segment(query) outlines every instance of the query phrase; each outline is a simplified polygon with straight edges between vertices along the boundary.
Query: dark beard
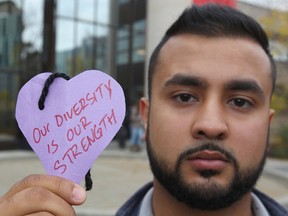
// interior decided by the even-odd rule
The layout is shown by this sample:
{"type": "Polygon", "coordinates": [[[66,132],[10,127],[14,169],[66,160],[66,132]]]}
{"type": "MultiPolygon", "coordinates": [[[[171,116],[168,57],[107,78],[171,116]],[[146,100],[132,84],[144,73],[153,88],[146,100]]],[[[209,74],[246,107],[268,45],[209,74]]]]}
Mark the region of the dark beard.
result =
{"type": "Polygon", "coordinates": [[[147,134],[146,138],[148,155],[151,169],[155,177],[164,188],[174,197],[180,202],[185,203],[188,207],[204,210],[215,210],[225,208],[239,200],[253,188],[262,172],[266,159],[267,150],[265,152],[258,167],[252,167],[243,171],[239,171],[239,164],[232,154],[222,148],[218,145],[211,143],[207,143],[188,150],[182,153],[179,157],[175,166],[175,169],[171,171],[163,161],[159,160],[152,150],[150,141],[149,128],[147,128],[147,134]],[[220,186],[217,182],[212,180],[211,177],[220,174],[212,170],[206,170],[198,173],[207,180],[207,184],[190,184],[185,181],[181,173],[181,164],[187,156],[200,151],[207,150],[219,151],[220,153],[225,155],[233,166],[234,170],[234,176],[230,183],[226,186],[220,186]]]}

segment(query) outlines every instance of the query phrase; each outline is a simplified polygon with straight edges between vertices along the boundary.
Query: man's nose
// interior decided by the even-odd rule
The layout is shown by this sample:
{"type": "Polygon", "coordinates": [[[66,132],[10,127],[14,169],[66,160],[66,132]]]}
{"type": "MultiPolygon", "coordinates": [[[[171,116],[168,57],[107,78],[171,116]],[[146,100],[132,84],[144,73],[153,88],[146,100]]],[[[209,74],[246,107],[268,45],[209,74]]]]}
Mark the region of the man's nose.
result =
{"type": "Polygon", "coordinates": [[[225,117],[225,113],[224,108],[221,107],[221,105],[217,105],[212,103],[205,105],[200,108],[199,107],[199,112],[197,113],[193,123],[192,130],[192,134],[194,138],[200,140],[198,139],[222,140],[226,138],[228,134],[228,127],[227,120],[225,117]]]}

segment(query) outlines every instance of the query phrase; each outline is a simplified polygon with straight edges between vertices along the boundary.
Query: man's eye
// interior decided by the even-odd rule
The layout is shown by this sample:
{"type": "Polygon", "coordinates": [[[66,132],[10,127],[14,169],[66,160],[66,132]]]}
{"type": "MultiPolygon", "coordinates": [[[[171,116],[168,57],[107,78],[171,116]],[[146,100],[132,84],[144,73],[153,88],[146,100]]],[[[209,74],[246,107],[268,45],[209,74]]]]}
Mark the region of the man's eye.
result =
{"type": "Polygon", "coordinates": [[[240,98],[235,98],[237,99],[230,100],[228,103],[231,105],[235,106],[235,107],[244,109],[245,108],[250,108],[248,107],[252,106],[251,102],[248,101],[248,100],[240,98]]]}
{"type": "Polygon", "coordinates": [[[197,98],[190,94],[182,93],[184,94],[179,94],[174,97],[177,101],[181,102],[185,102],[185,103],[189,102],[193,102],[197,101],[197,98]]]}

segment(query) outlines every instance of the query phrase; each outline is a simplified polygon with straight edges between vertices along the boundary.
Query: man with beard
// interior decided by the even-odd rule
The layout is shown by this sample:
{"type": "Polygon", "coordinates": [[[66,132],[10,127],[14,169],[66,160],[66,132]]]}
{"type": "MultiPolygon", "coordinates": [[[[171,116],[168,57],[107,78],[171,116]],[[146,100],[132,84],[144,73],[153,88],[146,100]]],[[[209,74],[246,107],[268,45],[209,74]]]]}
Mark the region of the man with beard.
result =
{"type": "MultiPolygon", "coordinates": [[[[287,216],[288,212],[272,199],[253,188],[264,166],[268,147],[269,126],[274,113],[270,106],[270,102],[275,83],[276,71],[274,61],[270,53],[267,37],[260,25],[251,18],[234,9],[213,5],[207,5],[202,7],[193,6],[186,9],[167,31],[163,38],[151,56],[148,75],[149,87],[148,98],[142,98],[140,102],[140,111],[145,124],[147,149],[154,180],[143,187],[130,198],[116,214],[116,216],[262,216],[287,216]]],[[[76,215],[72,206],[82,204],[86,197],[85,191],[78,185],[59,177],[44,175],[31,175],[13,186],[4,196],[0,197],[0,215],[76,215]]]]}
{"type": "Polygon", "coordinates": [[[168,30],[152,54],[150,61],[148,79],[148,99],[144,98],[140,100],[140,110],[145,123],[147,150],[151,168],[154,176],[153,182],[146,185],[130,198],[118,212],[116,216],[201,216],[220,216],[281,216],[288,215],[286,210],[270,198],[253,188],[263,169],[268,148],[269,126],[274,113],[270,106],[270,100],[275,84],[276,70],[274,61],[270,53],[268,40],[266,34],[257,22],[240,12],[230,8],[213,5],[208,5],[200,7],[195,6],[186,9],[178,19],[168,30]]]}

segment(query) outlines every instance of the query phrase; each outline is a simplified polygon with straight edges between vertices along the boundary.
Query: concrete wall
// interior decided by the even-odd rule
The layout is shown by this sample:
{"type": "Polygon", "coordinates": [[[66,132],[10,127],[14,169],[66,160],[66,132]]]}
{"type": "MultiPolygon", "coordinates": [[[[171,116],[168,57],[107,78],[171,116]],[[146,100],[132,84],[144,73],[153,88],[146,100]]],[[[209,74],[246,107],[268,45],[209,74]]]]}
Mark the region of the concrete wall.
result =
{"type": "Polygon", "coordinates": [[[178,17],[184,9],[192,4],[192,0],[147,0],[147,16],[146,39],[146,66],[145,73],[146,71],[145,80],[145,92],[147,92],[147,71],[149,59],[152,52],[161,39],[167,29],[178,17]]]}

